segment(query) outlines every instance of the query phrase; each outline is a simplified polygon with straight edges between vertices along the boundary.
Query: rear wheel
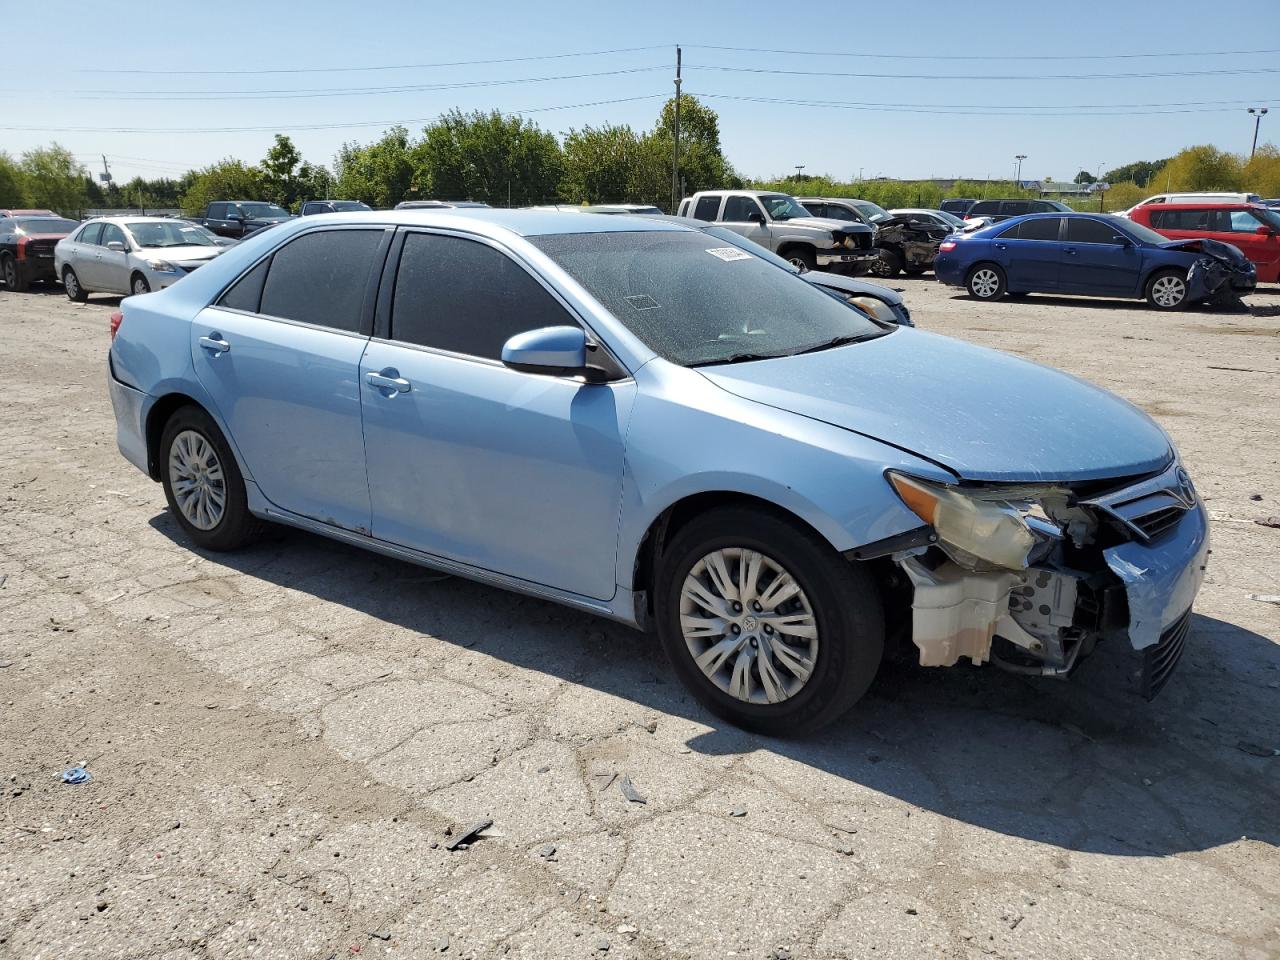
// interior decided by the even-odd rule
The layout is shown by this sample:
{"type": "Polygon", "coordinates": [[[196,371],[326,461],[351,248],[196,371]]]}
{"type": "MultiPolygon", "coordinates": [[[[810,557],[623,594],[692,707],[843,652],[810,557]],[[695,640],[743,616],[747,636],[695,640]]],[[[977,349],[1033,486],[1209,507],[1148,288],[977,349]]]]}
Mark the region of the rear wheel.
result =
{"type": "Polygon", "coordinates": [[[815,533],[780,515],[742,506],[705,513],[679,531],[660,558],[655,595],[658,634],[679,678],[705,707],[735,724],[770,735],[798,734],[818,729],[838,719],[865,693],[877,671],[884,648],[883,615],[878,591],[865,570],[845,560],[815,533]]]}
{"type": "Polygon", "coordinates": [[[150,292],[151,289],[147,280],[141,273],[135,273],[131,280],[131,289],[132,295],[138,296],[150,292]]]}
{"type": "Polygon", "coordinates": [[[1005,294],[1006,282],[1004,274],[999,266],[989,263],[978,264],[970,273],[966,284],[969,294],[980,300],[991,301],[998,299],[1005,294]]]}
{"type": "Polygon", "coordinates": [[[1188,286],[1185,273],[1175,270],[1161,270],[1152,275],[1146,284],[1145,296],[1150,305],[1161,310],[1176,310],[1185,306],[1187,300],[1188,286]]]}
{"type": "Polygon", "coordinates": [[[7,255],[3,256],[3,265],[2,269],[5,286],[13,292],[25,292],[29,287],[29,283],[21,274],[17,267],[17,263],[12,256],[7,255]]]}
{"type": "Polygon", "coordinates": [[[73,268],[69,266],[64,267],[62,278],[64,289],[69,299],[78,303],[84,303],[87,299],[87,292],[81,285],[73,268]]]}
{"type": "Polygon", "coordinates": [[[182,528],[199,547],[219,551],[233,550],[247,543],[259,533],[262,524],[248,511],[245,485],[233,454],[218,427],[204,411],[194,406],[183,406],[173,413],[163,431],[159,453],[163,486],[169,506],[182,528]]]}

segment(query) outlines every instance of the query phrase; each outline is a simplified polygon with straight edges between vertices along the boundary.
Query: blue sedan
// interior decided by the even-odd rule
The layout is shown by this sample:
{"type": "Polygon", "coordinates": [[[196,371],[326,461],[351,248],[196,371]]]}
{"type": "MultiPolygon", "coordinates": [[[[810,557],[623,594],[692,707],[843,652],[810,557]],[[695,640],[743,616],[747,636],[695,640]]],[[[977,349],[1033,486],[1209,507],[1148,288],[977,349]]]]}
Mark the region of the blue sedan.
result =
{"type": "Polygon", "coordinates": [[[887,638],[903,628],[924,666],[991,662],[1025,674],[1066,676],[1099,639],[1113,638],[1141,652],[1142,693],[1157,692],[1180,657],[1208,549],[1206,514],[1166,433],[1128,402],[1074,378],[1011,356],[881,320],[851,308],[786,268],[698,230],[648,219],[530,211],[445,209],[301,217],[250,238],[165,290],[126,299],[113,318],[107,375],[121,453],[162,486],[174,520],[197,548],[227,551],[247,545],[268,521],[654,630],[679,676],[708,709],[752,729],[785,735],[837,720],[873,682],[887,638]]]}
{"type": "Polygon", "coordinates": [[[1070,213],[1032,215],[1007,220],[967,234],[952,235],[942,243],[933,270],[942,283],[965,288],[980,301],[1035,292],[1145,299],[1156,309],[1172,310],[1213,297],[1236,297],[1252,292],[1256,285],[1256,269],[1236,246],[1211,240],[1172,241],[1140,224],[1118,216],[1070,213]]]}

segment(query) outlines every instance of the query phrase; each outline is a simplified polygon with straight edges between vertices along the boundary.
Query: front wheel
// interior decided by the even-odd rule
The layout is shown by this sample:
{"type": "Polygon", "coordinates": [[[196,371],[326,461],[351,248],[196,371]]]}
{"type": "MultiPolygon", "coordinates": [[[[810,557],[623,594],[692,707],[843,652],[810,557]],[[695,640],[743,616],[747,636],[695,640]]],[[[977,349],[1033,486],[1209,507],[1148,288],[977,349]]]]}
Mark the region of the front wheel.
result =
{"type": "Polygon", "coordinates": [[[784,254],[784,258],[790,263],[802,272],[812,271],[816,269],[816,258],[812,252],[802,247],[795,247],[790,249],[784,254]]]}
{"type": "Polygon", "coordinates": [[[878,258],[871,263],[870,272],[876,276],[886,279],[896,277],[902,268],[902,259],[896,251],[881,247],[878,258]]]}
{"type": "Polygon", "coordinates": [[[167,501],[179,524],[198,546],[215,551],[233,550],[254,539],[262,524],[248,511],[245,485],[233,455],[219,428],[204,411],[194,406],[185,406],[178,409],[167,422],[162,435],[160,451],[162,480],[167,501]]]}
{"type": "Polygon", "coordinates": [[[1161,310],[1176,310],[1182,308],[1187,300],[1188,286],[1185,274],[1175,270],[1164,270],[1153,274],[1146,285],[1145,296],[1150,305],[1161,310]]]}
{"type": "Polygon", "coordinates": [[[659,560],[655,601],[659,638],[681,681],[706,708],[737,725],[769,735],[794,735],[816,730],[838,719],[865,693],[877,671],[884,648],[883,614],[877,589],[866,571],[845,559],[815,533],[782,516],[762,510],[734,507],[707,512],[679,531],[659,560]]]}
{"type": "Polygon", "coordinates": [[[149,293],[151,289],[147,280],[142,274],[138,273],[133,276],[131,283],[131,294],[137,296],[149,293]]]}
{"type": "Polygon", "coordinates": [[[71,301],[79,303],[87,302],[87,293],[81,285],[73,268],[68,266],[64,268],[62,277],[64,290],[71,301]]]}
{"type": "Polygon", "coordinates": [[[998,299],[1005,293],[1006,283],[1003,271],[997,265],[988,263],[979,265],[971,271],[966,284],[969,294],[979,300],[990,301],[998,299]]]}
{"type": "Polygon", "coordinates": [[[29,285],[21,275],[17,267],[16,261],[11,256],[5,255],[3,259],[3,277],[5,285],[12,292],[24,292],[28,289],[29,285]]]}

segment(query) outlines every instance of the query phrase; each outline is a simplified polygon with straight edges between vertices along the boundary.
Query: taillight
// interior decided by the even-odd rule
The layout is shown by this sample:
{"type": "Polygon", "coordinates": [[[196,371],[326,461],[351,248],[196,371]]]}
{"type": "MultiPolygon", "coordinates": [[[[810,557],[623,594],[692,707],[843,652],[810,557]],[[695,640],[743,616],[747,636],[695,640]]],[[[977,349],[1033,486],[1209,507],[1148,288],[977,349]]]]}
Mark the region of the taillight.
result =
{"type": "Polygon", "coordinates": [[[110,335],[113,341],[118,332],[124,318],[123,312],[118,310],[111,313],[109,320],[110,335]]]}
{"type": "Polygon", "coordinates": [[[949,252],[957,246],[956,241],[950,240],[944,240],[939,246],[939,252],[949,252]]]}
{"type": "Polygon", "coordinates": [[[17,260],[22,261],[26,259],[26,248],[30,238],[24,235],[17,240],[17,260]]]}

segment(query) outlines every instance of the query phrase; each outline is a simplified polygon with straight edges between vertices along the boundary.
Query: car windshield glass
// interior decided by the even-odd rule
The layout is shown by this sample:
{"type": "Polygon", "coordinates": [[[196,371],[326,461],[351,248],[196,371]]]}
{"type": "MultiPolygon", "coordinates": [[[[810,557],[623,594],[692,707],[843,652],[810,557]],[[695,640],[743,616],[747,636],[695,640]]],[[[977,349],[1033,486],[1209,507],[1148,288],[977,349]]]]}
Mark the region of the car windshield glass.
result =
{"type": "Polygon", "coordinates": [[[1152,244],[1162,244],[1170,242],[1170,238],[1164,236],[1140,223],[1124,220],[1122,226],[1116,222],[1119,218],[1106,218],[1108,222],[1117,227],[1117,233],[1126,234],[1140,241],[1152,244]]]}
{"type": "Polygon", "coordinates": [[[372,208],[360,201],[330,201],[335,212],[343,212],[370,211],[372,208]]]}
{"type": "Polygon", "coordinates": [[[1266,225],[1280,231],[1280,214],[1273,210],[1257,207],[1251,209],[1251,213],[1262,221],[1266,225]]]}
{"type": "Polygon", "coordinates": [[[288,217],[289,213],[279,206],[274,204],[268,203],[249,202],[238,205],[240,211],[248,218],[281,218],[288,217]]]}
{"type": "Polygon", "coordinates": [[[133,222],[126,225],[138,246],[144,248],[155,248],[189,246],[216,246],[216,238],[211,232],[195,224],[175,220],[158,222],[133,222]]]}
{"type": "Polygon", "coordinates": [[[874,223],[880,223],[892,219],[890,214],[883,208],[873,202],[862,200],[852,200],[851,203],[869,220],[874,223]]]}
{"type": "Polygon", "coordinates": [[[784,195],[765,195],[758,198],[772,220],[786,220],[794,218],[811,217],[810,213],[792,197],[784,195]]]}
{"type": "Polygon", "coordinates": [[[24,218],[15,220],[15,227],[19,232],[27,234],[52,233],[68,233],[80,225],[77,221],[58,218],[24,218]]]}
{"type": "Polygon", "coordinates": [[[785,356],[883,335],[892,329],[873,322],[799,277],[775,268],[772,264],[703,233],[684,230],[552,235],[529,239],[570,274],[640,340],[665,359],[688,367],[785,356]]]}
{"type": "Polygon", "coordinates": [[[801,270],[793,264],[751,240],[725,227],[714,226],[706,228],[701,232],[739,247],[751,254],[783,268],[792,273],[799,274],[801,270]]]}
{"type": "Polygon", "coordinates": [[[939,210],[936,214],[948,224],[955,227],[961,227],[965,226],[964,220],[946,211],[939,210]]]}

